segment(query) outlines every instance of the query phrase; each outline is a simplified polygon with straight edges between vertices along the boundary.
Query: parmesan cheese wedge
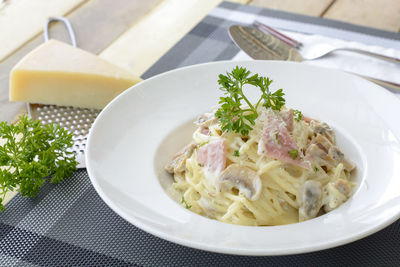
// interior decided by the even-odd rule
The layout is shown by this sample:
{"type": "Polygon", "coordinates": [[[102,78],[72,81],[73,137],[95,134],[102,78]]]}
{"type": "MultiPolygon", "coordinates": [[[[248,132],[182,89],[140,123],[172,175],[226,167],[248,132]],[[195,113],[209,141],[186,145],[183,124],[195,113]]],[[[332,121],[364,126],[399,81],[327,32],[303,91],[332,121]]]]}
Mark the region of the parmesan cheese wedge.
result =
{"type": "Polygon", "coordinates": [[[47,104],[53,104],[63,106],[73,106],[85,108],[89,108],[102,109],[115,97],[128,88],[142,80],[129,71],[112,64],[90,53],[62,42],[54,40],[50,40],[41,45],[28,54],[11,70],[10,77],[10,84],[9,97],[10,101],[20,101],[32,103],[47,104]]]}

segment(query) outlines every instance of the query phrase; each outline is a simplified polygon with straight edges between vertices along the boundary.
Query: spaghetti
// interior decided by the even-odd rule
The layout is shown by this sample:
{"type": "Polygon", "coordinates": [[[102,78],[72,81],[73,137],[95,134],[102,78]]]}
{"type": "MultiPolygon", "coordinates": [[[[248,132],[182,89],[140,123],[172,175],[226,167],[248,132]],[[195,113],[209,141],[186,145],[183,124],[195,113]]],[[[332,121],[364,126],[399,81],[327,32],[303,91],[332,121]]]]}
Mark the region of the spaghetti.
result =
{"type": "Polygon", "coordinates": [[[283,108],[280,112],[260,107],[257,111],[259,115],[247,137],[235,132],[223,132],[219,122],[212,113],[203,115],[196,123],[199,127],[193,134],[193,141],[175,156],[174,160],[166,168],[174,177],[173,188],[178,191],[191,211],[216,220],[233,224],[255,226],[265,226],[289,224],[310,219],[337,208],[350,197],[354,185],[350,180],[355,166],[337,147],[334,132],[327,124],[306,118],[297,119],[293,117],[293,110],[283,108]]]}

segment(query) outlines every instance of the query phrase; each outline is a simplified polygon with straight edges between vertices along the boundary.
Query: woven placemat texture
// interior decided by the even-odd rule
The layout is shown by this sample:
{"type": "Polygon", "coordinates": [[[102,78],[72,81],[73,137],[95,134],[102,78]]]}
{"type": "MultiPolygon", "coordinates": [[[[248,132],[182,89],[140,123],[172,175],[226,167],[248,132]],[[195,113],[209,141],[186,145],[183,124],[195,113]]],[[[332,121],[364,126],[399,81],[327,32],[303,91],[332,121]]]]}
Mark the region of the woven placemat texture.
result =
{"type": "Polygon", "coordinates": [[[28,199],[17,195],[7,206],[7,210],[0,215],[0,266],[10,266],[15,264],[22,266],[36,265],[45,266],[127,266],[131,265],[152,266],[247,266],[263,265],[286,266],[304,265],[311,266],[336,266],[351,265],[376,266],[400,264],[399,256],[400,246],[400,221],[371,236],[344,246],[318,252],[297,255],[270,257],[257,257],[235,256],[207,252],[181,246],[161,239],[151,235],[137,228],[124,220],[111,210],[99,197],[92,186],[85,170],[79,170],[71,177],[58,185],[47,184],[35,199],[28,199]]]}
{"type": "MultiPolygon", "coordinates": [[[[400,220],[383,230],[364,239],[339,247],[317,252],[297,255],[270,257],[252,257],[227,255],[207,252],[181,246],[153,236],[137,228],[124,220],[111,210],[99,197],[91,184],[86,170],[82,169],[77,171],[74,175],[57,185],[46,184],[35,199],[24,198],[18,195],[7,204],[7,210],[0,214],[0,266],[164,266],[261,266],[265,265],[282,266],[338,266],[349,265],[372,266],[389,266],[400,265],[400,220]]],[[[226,30],[230,25],[235,24],[234,15],[223,18],[210,15],[201,22],[152,67],[142,77],[147,78],[165,71],[188,65],[211,61],[231,59],[240,51],[230,40],[226,30]]],[[[297,21],[303,23],[320,23],[321,27],[335,27],[324,20],[297,15],[228,3],[224,3],[217,8],[231,15],[238,11],[261,16],[270,16],[286,20],[293,19],[292,23],[297,21]]],[[[351,26],[349,31],[359,34],[374,35],[391,41],[395,40],[383,32],[351,26]]],[[[340,24],[342,31],[346,25],[340,24]]]]}

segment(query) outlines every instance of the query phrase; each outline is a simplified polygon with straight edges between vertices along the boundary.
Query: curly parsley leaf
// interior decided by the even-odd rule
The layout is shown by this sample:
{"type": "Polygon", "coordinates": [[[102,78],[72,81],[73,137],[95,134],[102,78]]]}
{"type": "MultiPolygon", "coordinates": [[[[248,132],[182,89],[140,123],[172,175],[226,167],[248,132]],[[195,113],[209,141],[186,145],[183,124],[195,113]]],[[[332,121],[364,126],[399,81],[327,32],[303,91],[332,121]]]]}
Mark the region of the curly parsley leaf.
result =
{"type": "Polygon", "coordinates": [[[278,132],[276,133],[275,134],[275,138],[279,146],[281,143],[281,142],[279,138],[279,132],[278,132]]]}
{"type": "Polygon", "coordinates": [[[291,157],[293,160],[297,158],[299,155],[299,151],[295,149],[293,150],[289,150],[288,153],[291,157]]]}
{"type": "Polygon", "coordinates": [[[78,163],[75,159],[75,154],[67,149],[73,145],[72,138],[72,133],[68,133],[64,128],[54,124],[42,125],[38,120],[34,121],[26,116],[22,116],[17,124],[8,124],[5,122],[0,122],[0,211],[4,210],[3,201],[7,192],[18,190],[22,196],[33,197],[37,194],[44,183],[48,180],[52,183],[59,183],[66,177],[72,175],[75,170],[78,163]]]}
{"type": "Polygon", "coordinates": [[[297,110],[293,110],[294,120],[298,122],[299,122],[301,121],[303,116],[301,112],[302,111],[297,110]]]}
{"type": "Polygon", "coordinates": [[[269,88],[272,81],[268,78],[260,76],[257,74],[251,75],[251,72],[245,68],[236,66],[233,70],[225,75],[221,74],[220,73],[218,83],[220,86],[220,90],[224,91],[224,96],[219,99],[220,108],[216,111],[215,115],[221,123],[223,131],[240,133],[244,136],[246,136],[255,124],[255,119],[258,117],[257,108],[262,101],[264,107],[276,110],[280,110],[285,103],[284,94],[282,88],[272,93],[269,88]],[[261,95],[256,105],[252,105],[243,92],[243,86],[247,84],[260,88],[261,95]],[[244,103],[247,107],[243,108],[244,103]]]}

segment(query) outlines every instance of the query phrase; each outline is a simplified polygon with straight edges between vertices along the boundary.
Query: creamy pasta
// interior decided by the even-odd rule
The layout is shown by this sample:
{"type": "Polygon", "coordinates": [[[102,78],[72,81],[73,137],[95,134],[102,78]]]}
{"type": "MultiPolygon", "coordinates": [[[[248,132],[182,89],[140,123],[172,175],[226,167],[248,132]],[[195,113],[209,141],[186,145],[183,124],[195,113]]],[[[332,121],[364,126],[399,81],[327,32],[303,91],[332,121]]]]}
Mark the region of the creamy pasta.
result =
{"type": "Polygon", "coordinates": [[[259,115],[252,130],[246,136],[233,132],[222,132],[220,123],[213,113],[204,114],[195,123],[199,126],[193,134],[192,142],[183,148],[166,168],[174,177],[173,188],[182,195],[182,202],[192,211],[204,216],[228,223],[241,225],[264,226],[289,224],[310,219],[330,211],[338,207],[350,197],[354,185],[351,181],[351,174],[356,166],[337,148],[335,132],[325,123],[298,115],[291,109],[271,110],[260,106],[257,111],[259,115]]]}

